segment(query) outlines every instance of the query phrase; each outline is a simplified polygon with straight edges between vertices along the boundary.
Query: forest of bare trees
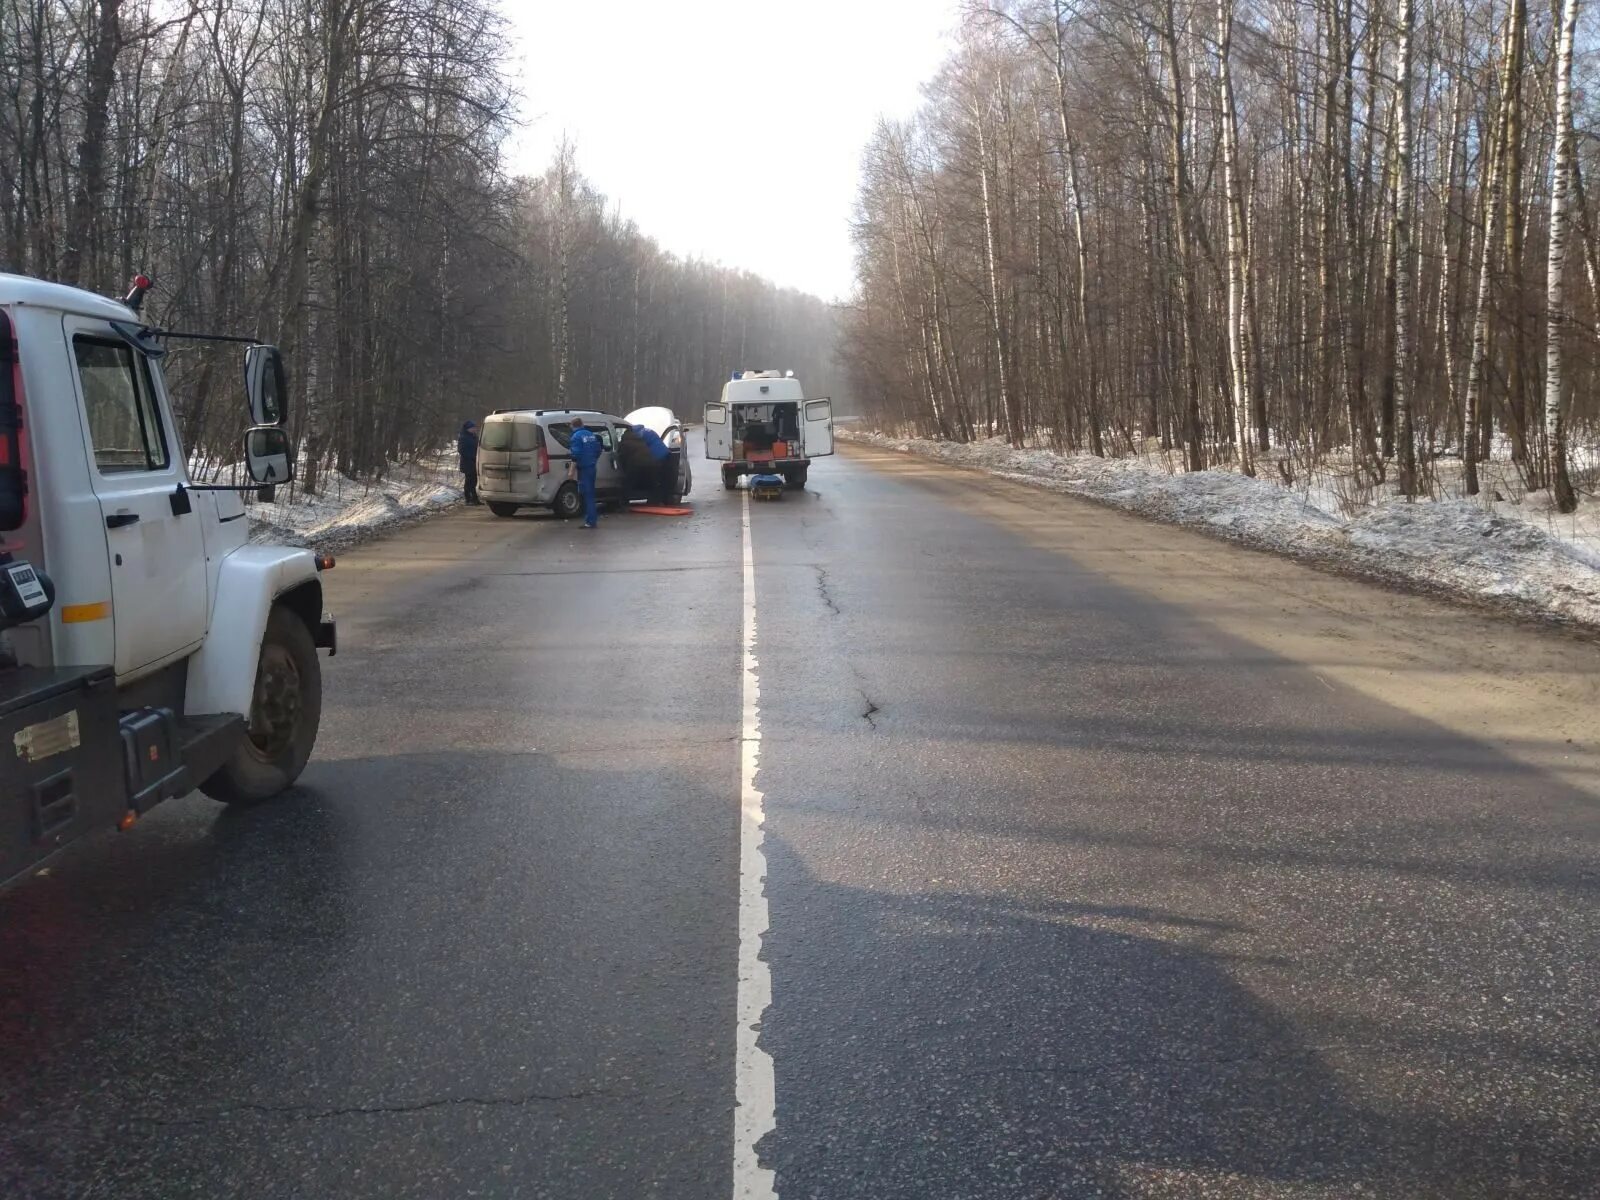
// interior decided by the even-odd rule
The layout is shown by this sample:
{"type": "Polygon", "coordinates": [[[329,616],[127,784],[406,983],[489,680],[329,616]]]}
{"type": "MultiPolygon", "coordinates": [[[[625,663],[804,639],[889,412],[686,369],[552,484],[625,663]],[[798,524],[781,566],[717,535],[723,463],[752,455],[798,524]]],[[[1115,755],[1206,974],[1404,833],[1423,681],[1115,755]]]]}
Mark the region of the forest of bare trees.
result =
{"type": "Polygon", "coordinates": [[[1563,512],[1594,482],[1593,444],[1600,429],[1600,244],[1586,180],[1596,160],[1596,112],[1580,84],[1591,49],[1574,0],[1384,0],[975,0],[964,10],[958,43],[914,120],[881,125],[865,156],[857,231],[860,293],[840,332],[846,371],[863,410],[887,428],[961,440],[990,435],[1107,455],[1160,444],[1194,470],[1221,461],[1253,474],[1261,464],[1286,477],[1337,454],[1371,488],[1385,481],[1406,495],[1436,491],[1444,471],[1476,495],[1484,462],[1506,460],[1523,487],[1551,487],[1563,512]]]}
{"type": "MultiPolygon", "coordinates": [[[[366,479],[446,443],[460,420],[496,408],[567,402],[621,411],[655,401],[694,415],[729,370],[745,366],[832,367],[833,313],[819,301],[738,272],[665,254],[584,181],[568,146],[540,179],[510,178],[504,160],[516,100],[502,18],[492,0],[0,0],[0,267],[118,295],[141,270],[157,281],[145,315],[166,328],[244,334],[278,342],[289,360],[308,491],[329,468],[366,479]]],[[[188,445],[209,462],[235,457],[239,427],[237,348],[174,342],[167,369],[188,445]]]]}

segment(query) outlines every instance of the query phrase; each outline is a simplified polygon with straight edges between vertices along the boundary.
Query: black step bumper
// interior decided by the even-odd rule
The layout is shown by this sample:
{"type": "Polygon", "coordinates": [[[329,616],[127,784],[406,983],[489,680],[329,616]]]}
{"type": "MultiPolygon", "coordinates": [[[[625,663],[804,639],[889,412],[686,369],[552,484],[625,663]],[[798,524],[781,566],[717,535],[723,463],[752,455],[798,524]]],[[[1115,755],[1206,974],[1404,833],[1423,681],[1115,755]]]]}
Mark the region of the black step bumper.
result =
{"type": "Polygon", "coordinates": [[[324,612],[316,628],[313,632],[315,647],[328,650],[330,658],[337,654],[337,635],[336,622],[332,615],[324,612]]]}

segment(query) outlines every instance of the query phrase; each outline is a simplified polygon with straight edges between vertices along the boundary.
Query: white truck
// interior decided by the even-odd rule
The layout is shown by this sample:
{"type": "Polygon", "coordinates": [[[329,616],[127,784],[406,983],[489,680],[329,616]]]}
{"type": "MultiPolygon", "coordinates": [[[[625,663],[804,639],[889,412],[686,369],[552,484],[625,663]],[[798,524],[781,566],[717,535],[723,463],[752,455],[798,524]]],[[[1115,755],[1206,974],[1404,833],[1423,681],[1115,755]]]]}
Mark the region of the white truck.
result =
{"type": "Polygon", "coordinates": [[[80,835],[105,824],[127,827],[154,804],[196,788],[227,803],[252,804],[280,793],[298,777],[314,745],[322,706],[318,648],[336,652],[335,623],[324,611],[320,572],[333,562],[304,549],[250,544],[242,492],[290,481],[293,461],[282,425],[288,395],[279,351],[248,339],[150,329],[137,312],[150,281],[141,276],[123,302],[27,277],[0,274],[0,884],[13,880],[80,835]],[[170,338],[242,342],[251,423],[242,451],[251,483],[247,486],[197,484],[191,479],[160,364],[170,338]]]}
{"type": "Polygon", "coordinates": [[[739,371],[723,386],[720,401],[706,404],[704,414],[707,459],[720,460],[724,488],[735,489],[741,476],[756,474],[780,474],[791,488],[805,487],[810,460],[834,453],[832,408],[830,398],[807,399],[801,384],[792,371],[739,371]]]}

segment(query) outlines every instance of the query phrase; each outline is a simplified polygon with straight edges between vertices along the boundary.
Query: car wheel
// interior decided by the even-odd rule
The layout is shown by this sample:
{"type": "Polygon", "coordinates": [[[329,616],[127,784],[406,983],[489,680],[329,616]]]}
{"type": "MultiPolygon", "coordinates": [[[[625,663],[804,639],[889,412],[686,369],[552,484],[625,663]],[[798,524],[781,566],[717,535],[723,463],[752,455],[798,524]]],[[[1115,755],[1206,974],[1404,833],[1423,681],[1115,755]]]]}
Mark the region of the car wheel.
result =
{"type": "Polygon", "coordinates": [[[292,785],[302,771],[314,745],[320,721],[321,691],[320,666],[310,631],[297,615],[281,605],[272,607],[260,649],[254,690],[246,733],[227,762],[199,786],[211,798],[232,805],[253,805],[274,797],[292,785]]]}
{"type": "Polygon", "coordinates": [[[583,501],[575,483],[567,482],[559,489],[552,503],[551,507],[555,515],[563,519],[573,519],[579,517],[583,510],[583,501]]]}
{"type": "Polygon", "coordinates": [[[518,508],[517,504],[502,502],[491,502],[487,505],[492,514],[497,517],[506,518],[514,516],[518,508]]]}
{"type": "Polygon", "coordinates": [[[803,489],[807,480],[807,468],[801,467],[785,473],[785,482],[787,487],[791,489],[803,489]]]}
{"type": "Polygon", "coordinates": [[[724,469],[722,473],[722,477],[723,485],[726,490],[734,490],[737,486],[739,477],[737,473],[724,469]]]}

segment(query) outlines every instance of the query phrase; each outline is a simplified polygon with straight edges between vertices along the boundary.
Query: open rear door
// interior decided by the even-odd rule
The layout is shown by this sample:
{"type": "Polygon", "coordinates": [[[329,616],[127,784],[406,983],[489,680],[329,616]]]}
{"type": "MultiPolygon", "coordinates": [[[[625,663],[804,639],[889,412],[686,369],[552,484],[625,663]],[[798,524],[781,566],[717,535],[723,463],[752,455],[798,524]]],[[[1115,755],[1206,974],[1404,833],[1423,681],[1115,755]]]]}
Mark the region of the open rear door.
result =
{"type": "Polygon", "coordinates": [[[831,399],[821,398],[803,402],[803,441],[804,453],[808,459],[834,454],[831,399]]]}
{"type": "Polygon", "coordinates": [[[727,405],[719,402],[713,402],[705,404],[704,417],[707,459],[728,461],[732,459],[732,436],[729,410],[727,405]]]}

